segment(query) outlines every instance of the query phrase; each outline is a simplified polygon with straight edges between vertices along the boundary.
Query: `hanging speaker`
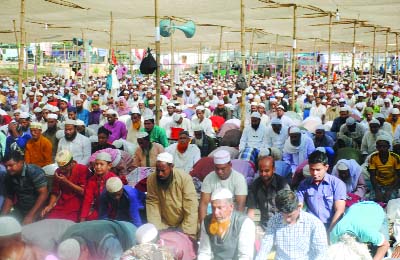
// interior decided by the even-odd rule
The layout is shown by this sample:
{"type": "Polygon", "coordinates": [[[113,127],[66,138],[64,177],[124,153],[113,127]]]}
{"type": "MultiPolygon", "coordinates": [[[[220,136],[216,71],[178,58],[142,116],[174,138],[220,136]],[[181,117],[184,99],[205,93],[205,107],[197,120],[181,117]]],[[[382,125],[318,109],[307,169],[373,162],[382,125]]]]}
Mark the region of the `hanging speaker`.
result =
{"type": "Polygon", "coordinates": [[[179,26],[176,26],[171,20],[167,19],[160,21],[160,35],[164,37],[170,37],[173,32],[174,34],[175,29],[179,29],[180,30],[185,34],[186,38],[192,38],[194,35],[196,30],[196,26],[194,22],[193,21],[189,21],[183,25],[179,26]]]}

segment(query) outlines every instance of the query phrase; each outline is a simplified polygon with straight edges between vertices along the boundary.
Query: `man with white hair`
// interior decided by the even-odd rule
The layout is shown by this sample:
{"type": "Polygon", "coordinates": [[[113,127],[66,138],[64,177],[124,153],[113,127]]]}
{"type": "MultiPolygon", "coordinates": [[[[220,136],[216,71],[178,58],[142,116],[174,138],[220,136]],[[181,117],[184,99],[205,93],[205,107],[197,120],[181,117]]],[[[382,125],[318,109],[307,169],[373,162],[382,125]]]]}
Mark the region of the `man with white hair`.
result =
{"type": "Polygon", "coordinates": [[[236,210],[243,212],[245,208],[246,199],[248,191],[247,187],[247,183],[243,175],[232,168],[231,158],[229,152],[224,150],[219,150],[215,152],[213,157],[214,163],[214,171],[210,173],[204,178],[203,183],[201,189],[201,196],[199,210],[199,222],[201,222],[207,214],[207,207],[211,200],[211,194],[216,190],[221,187],[229,189],[233,193],[235,197],[236,210]]]}
{"type": "Polygon", "coordinates": [[[147,180],[147,189],[146,206],[148,222],[154,224],[158,230],[162,230],[170,228],[178,228],[191,237],[195,238],[197,232],[198,202],[197,196],[191,176],[180,169],[174,169],[174,158],[170,153],[164,152],[157,155],[156,171],[149,176],[147,180]]]}
{"type": "Polygon", "coordinates": [[[254,254],[255,228],[254,222],[250,218],[235,210],[233,199],[233,195],[231,191],[225,188],[219,188],[214,191],[211,196],[212,214],[207,215],[201,225],[201,230],[198,254],[198,260],[225,259],[253,259],[254,254]]]}

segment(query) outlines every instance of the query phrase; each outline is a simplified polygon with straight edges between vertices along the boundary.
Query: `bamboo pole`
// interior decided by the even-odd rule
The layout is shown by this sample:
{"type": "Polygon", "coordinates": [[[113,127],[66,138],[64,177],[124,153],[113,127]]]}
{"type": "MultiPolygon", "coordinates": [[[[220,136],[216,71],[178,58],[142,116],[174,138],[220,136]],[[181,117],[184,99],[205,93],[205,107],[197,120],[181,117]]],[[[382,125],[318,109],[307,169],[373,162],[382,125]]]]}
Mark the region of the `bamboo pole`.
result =
{"type": "Polygon", "coordinates": [[[159,17],[159,0],[154,0],[155,6],[155,20],[154,18],[156,33],[155,41],[156,51],[156,61],[157,65],[156,72],[156,113],[155,122],[157,126],[159,124],[160,114],[160,63],[160,53],[161,49],[160,44],[160,38],[159,17]]]}
{"type": "Polygon", "coordinates": [[[315,76],[317,64],[316,46],[317,38],[314,38],[314,53],[313,68],[313,73],[312,71],[313,81],[315,78],[315,76]]]}
{"type": "Polygon", "coordinates": [[[111,59],[112,57],[112,50],[113,34],[113,23],[114,25],[112,10],[110,13],[110,24],[109,41],[109,55],[110,63],[112,63],[111,59]]]}
{"type": "MultiPolygon", "coordinates": [[[[28,51],[26,51],[26,83],[28,83],[28,68],[29,64],[28,59],[28,51]]],[[[25,30],[25,46],[29,46],[27,44],[27,33],[25,30]]]]}
{"type": "Polygon", "coordinates": [[[291,75],[292,79],[291,85],[292,83],[292,111],[295,111],[295,95],[296,75],[296,49],[297,45],[296,40],[296,29],[297,31],[296,22],[296,17],[297,5],[294,5],[293,8],[293,37],[292,56],[292,65],[291,63],[292,69],[291,75]]]}
{"type": "Polygon", "coordinates": [[[374,26],[373,39],[372,56],[371,64],[370,67],[370,71],[369,76],[370,74],[369,83],[369,87],[372,88],[372,78],[374,74],[375,60],[376,37],[376,26],[374,26]]]}
{"type": "MultiPolygon", "coordinates": [[[[241,61],[242,67],[241,74],[245,79],[246,77],[246,67],[245,46],[245,11],[244,13],[245,8],[244,1],[246,0],[241,0],[240,3],[240,11],[241,17],[240,15],[241,28],[241,32],[240,36],[241,42],[241,61]]],[[[241,123],[240,127],[241,131],[243,131],[245,123],[246,116],[246,112],[248,112],[244,109],[246,108],[245,103],[246,91],[242,89],[241,97],[242,101],[241,102],[241,123]]]]}
{"type": "Polygon", "coordinates": [[[221,58],[222,44],[223,30],[223,26],[220,26],[220,30],[219,45],[218,57],[217,70],[217,76],[218,86],[220,82],[220,78],[221,62],[221,58]]]}
{"type": "Polygon", "coordinates": [[[16,26],[16,22],[17,21],[13,20],[13,24],[15,39],[17,50],[17,56],[19,59],[19,51],[20,45],[19,47],[18,40],[16,26]]]}
{"type": "Polygon", "coordinates": [[[276,35],[275,47],[275,51],[274,56],[275,54],[274,60],[275,60],[274,64],[275,62],[275,67],[274,72],[276,78],[277,75],[277,65],[278,67],[277,61],[278,63],[277,58],[277,49],[279,37],[279,34],[276,35]]]}
{"type": "Polygon", "coordinates": [[[332,87],[330,79],[331,77],[332,64],[331,63],[331,44],[332,38],[331,40],[332,30],[332,20],[333,14],[331,13],[329,13],[329,33],[328,54],[328,60],[327,83],[327,88],[330,89],[332,87]]]}
{"type": "Polygon", "coordinates": [[[170,37],[170,43],[171,67],[170,79],[171,89],[171,93],[174,93],[175,89],[174,80],[175,74],[174,67],[175,69],[174,62],[174,52],[173,39],[173,35],[175,34],[171,34],[170,37]]]}
{"type": "Polygon", "coordinates": [[[253,76],[253,52],[254,40],[255,30],[253,27],[252,32],[252,36],[250,45],[249,62],[249,75],[248,84],[250,84],[252,76],[253,76]]]}
{"type": "Polygon", "coordinates": [[[130,33],[129,35],[129,64],[131,76],[133,77],[133,70],[132,55],[132,38],[130,33]]]}
{"type": "Polygon", "coordinates": [[[25,0],[21,0],[20,3],[21,4],[20,9],[20,46],[19,51],[20,53],[18,57],[18,94],[17,107],[20,108],[22,100],[22,84],[23,70],[24,54],[25,42],[24,44],[25,29],[24,25],[25,17],[25,0]]]}
{"type": "Polygon", "coordinates": [[[356,29],[357,21],[358,20],[354,21],[353,30],[353,41],[352,58],[351,76],[352,83],[352,87],[356,86],[355,85],[355,72],[354,74],[355,61],[356,45],[355,46],[356,36],[356,29]]]}
{"type": "Polygon", "coordinates": [[[388,48],[388,37],[390,29],[388,29],[386,30],[385,45],[384,62],[384,79],[386,82],[387,76],[387,64],[388,48]]]}
{"type": "Polygon", "coordinates": [[[203,57],[202,56],[202,42],[200,42],[199,51],[199,74],[203,73],[202,72],[203,57]]]}
{"type": "Polygon", "coordinates": [[[400,65],[399,52],[398,37],[399,33],[395,33],[396,39],[396,51],[397,61],[396,68],[397,74],[396,72],[397,76],[397,80],[399,81],[400,79],[399,75],[400,71],[399,66],[400,65]]]}

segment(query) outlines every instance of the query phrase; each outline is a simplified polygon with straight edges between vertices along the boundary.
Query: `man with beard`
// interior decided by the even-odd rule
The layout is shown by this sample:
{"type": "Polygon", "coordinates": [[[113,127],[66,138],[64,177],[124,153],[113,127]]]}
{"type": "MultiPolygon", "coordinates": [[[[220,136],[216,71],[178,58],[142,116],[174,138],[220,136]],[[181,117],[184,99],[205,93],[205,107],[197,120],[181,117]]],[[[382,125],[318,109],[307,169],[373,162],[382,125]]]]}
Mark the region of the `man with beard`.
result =
{"type": "Polygon", "coordinates": [[[293,125],[294,125],[293,120],[287,116],[285,115],[285,111],[286,111],[282,105],[278,105],[276,109],[276,118],[279,118],[281,121],[283,126],[285,127],[289,127],[293,125]]]}
{"type": "Polygon", "coordinates": [[[52,146],[52,159],[54,159],[56,155],[58,146],[59,139],[56,137],[56,133],[59,129],[57,126],[58,120],[57,122],[57,118],[58,118],[56,114],[49,114],[47,118],[47,129],[42,135],[45,137],[51,142],[52,146]]]}
{"type": "Polygon", "coordinates": [[[164,129],[154,124],[154,115],[145,115],[144,118],[144,125],[145,131],[149,134],[151,143],[152,142],[156,142],[160,144],[165,148],[169,146],[168,139],[166,133],[164,129]]]}
{"type": "Polygon", "coordinates": [[[290,165],[293,174],[297,167],[308,158],[308,157],[315,149],[313,141],[306,133],[302,133],[298,127],[291,127],[289,130],[289,136],[290,138],[286,140],[284,146],[283,151],[282,160],[286,162],[290,165]]]}
{"type": "Polygon", "coordinates": [[[133,157],[134,161],[133,165],[136,167],[155,167],[156,163],[157,157],[159,154],[164,152],[164,147],[161,145],[155,142],[150,142],[150,137],[147,132],[138,132],[137,135],[136,134],[138,146],[133,157]]]}
{"type": "Polygon", "coordinates": [[[346,120],[349,116],[349,109],[346,107],[340,107],[339,111],[339,117],[335,118],[333,121],[331,129],[331,132],[335,132],[336,133],[340,131],[340,127],[345,124],[346,120]]]}
{"type": "Polygon", "coordinates": [[[108,142],[111,143],[116,140],[121,139],[126,139],[127,135],[127,131],[126,126],[124,122],[118,120],[118,113],[114,110],[110,109],[106,111],[107,122],[104,126],[105,128],[111,132],[111,134],[108,139],[108,142]]]}
{"type": "Polygon", "coordinates": [[[18,120],[18,123],[14,121],[11,121],[8,126],[9,135],[6,140],[6,144],[5,153],[6,154],[10,152],[10,149],[19,149],[24,150],[27,142],[32,137],[29,130],[30,121],[30,117],[28,113],[26,112],[22,112],[18,120]]]}
{"type": "Polygon", "coordinates": [[[398,126],[400,125],[400,110],[397,108],[393,108],[391,112],[391,113],[387,119],[387,123],[388,122],[391,124],[392,128],[392,134],[394,134],[397,127],[398,126]]]}
{"type": "Polygon", "coordinates": [[[214,139],[207,136],[205,134],[201,126],[199,125],[197,126],[196,126],[192,129],[194,133],[194,139],[192,140],[192,144],[195,144],[199,148],[201,153],[201,157],[204,157],[208,156],[211,152],[215,150],[217,146],[216,145],[214,139]]]}
{"type": "Polygon", "coordinates": [[[127,136],[126,140],[134,144],[138,143],[137,142],[137,135],[139,132],[144,130],[143,122],[142,122],[141,118],[141,114],[140,110],[136,107],[133,107],[130,113],[130,117],[126,122],[127,132],[127,136]]]}
{"type": "Polygon", "coordinates": [[[239,149],[240,152],[244,152],[246,148],[254,148],[259,150],[265,146],[266,136],[266,126],[260,124],[261,120],[261,116],[259,112],[253,112],[251,115],[251,125],[247,126],[244,128],[243,133],[240,140],[239,149]]]}
{"type": "Polygon", "coordinates": [[[369,130],[368,132],[367,130],[362,138],[361,147],[361,151],[364,156],[366,156],[376,151],[376,141],[378,136],[381,135],[391,136],[387,134],[384,130],[380,129],[380,122],[375,118],[373,118],[369,123],[369,130]]]}
{"type": "Polygon", "coordinates": [[[324,120],[325,122],[332,121],[339,116],[339,113],[338,100],[334,98],[331,101],[331,106],[327,108],[324,120]]]}
{"type": "Polygon", "coordinates": [[[261,225],[264,229],[267,227],[267,223],[270,218],[278,212],[278,209],[276,208],[275,199],[277,193],[281,190],[291,190],[287,182],[284,178],[280,176],[275,173],[275,165],[273,157],[269,156],[265,156],[258,159],[258,170],[259,176],[252,184],[249,189],[249,192],[247,200],[248,216],[252,219],[254,219],[255,209],[260,209],[261,217],[260,221],[261,225]]]}
{"type": "Polygon", "coordinates": [[[89,111],[83,107],[83,101],[80,97],[76,99],[75,98],[76,108],[76,119],[78,119],[82,120],[85,124],[86,127],[89,123],[89,111]]]}
{"type": "Polygon", "coordinates": [[[165,126],[167,136],[171,139],[176,140],[177,137],[171,135],[173,130],[171,129],[176,128],[179,130],[182,130],[187,131],[191,133],[192,129],[191,128],[191,121],[188,119],[182,116],[186,114],[180,113],[174,113],[173,118],[172,116],[172,121],[165,126]]]}
{"type": "Polygon", "coordinates": [[[42,136],[42,127],[41,123],[37,122],[31,122],[30,127],[32,138],[27,142],[25,152],[25,162],[29,164],[33,164],[38,166],[43,167],[52,163],[52,145],[50,141],[46,137],[42,136]]]}
{"type": "Polygon", "coordinates": [[[224,150],[220,150],[215,152],[213,160],[214,160],[214,171],[210,173],[204,178],[203,183],[201,189],[201,196],[199,210],[199,222],[201,222],[207,214],[207,207],[211,200],[211,194],[216,190],[221,187],[229,189],[233,193],[235,197],[236,210],[243,212],[245,208],[246,199],[248,191],[247,190],[247,183],[243,175],[232,168],[231,158],[229,152],[224,150]]]}
{"type": "Polygon", "coordinates": [[[198,260],[225,259],[253,259],[254,254],[255,228],[254,222],[246,216],[234,210],[233,195],[227,188],[220,188],[213,192],[211,198],[212,210],[212,214],[206,216],[201,225],[200,241],[198,255],[198,260]]]}
{"type": "Polygon", "coordinates": [[[172,154],[174,158],[174,164],[175,168],[181,169],[185,172],[188,173],[192,170],[193,166],[196,162],[200,160],[201,156],[200,149],[194,144],[190,144],[191,139],[188,131],[181,131],[178,138],[178,142],[173,144],[166,148],[166,152],[172,154]]]}
{"type": "Polygon", "coordinates": [[[57,152],[62,150],[66,150],[70,151],[73,155],[75,160],[80,164],[87,165],[89,161],[89,158],[91,154],[91,144],[90,139],[78,133],[76,129],[76,124],[75,120],[69,119],[65,121],[64,136],[60,140],[58,145],[57,152]]]}
{"type": "Polygon", "coordinates": [[[282,124],[281,120],[279,118],[275,118],[271,120],[271,125],[267,127],[266,134],[266,147],[274,147],[280,149],[278,150],[282,150],[284,146],[284,144],[288,137],[288,131],[287,127],[283,127],[282,124]]]}
{"type": "Polygon", "coordinates": [[[215,132],[212,126],[212,123],[210,119],[205,117],[205,107],[203,106],[197,106],[196,109],[196,116],[198,117],[193,117],[191,121],[192,121],[192,127],[194,127],[198,125],[201,125],[206,135],[212,137],[210,138],[215,138],[215,132]]]}
{"type": "Polygon", "coordinates": [[[156,171],[149,176],[147,180],[147,189],[146,206],[148,222],[154,224],[158,230],[162,230],[170,228],[177,228],[192,238],[195,238],[197,231],[198,201],[195,189],[191,176],[179,169],[174,169],[173,158],[171,154],[165,152],[157,155],[156,171]]]}
{"type": "Polygon", "coordinates": [[[337,137],[345,140],[348,139],[349,141],[345,143],[351,143],[353,147],[357,149],[360,147],[362,139],[365,133],[365,129],[364,128],[360,123],[356,122],[354,118],[353,117],[349,117],[346,119],[346,123],[341,126],[340,129],[339,133],[337,133],[337,137]]]}
{"type": "Polygon", "coordinates": [[[160,120],[160,124],[159,122],[160,127],[165,128],[167,127],[169,123],[173,121],[173,114],[174,116],[176,106],[172,103],[168,103],[167,106],[167,113],[162,115],[162,118],[160,120]]]}
{"type": "Polygon", "coordinates": [[[321,125],[316,128],[314,137],[313,138],[314,146],[317,147],[333,147],[334,143],[333,139],[328,135],[325,133],[325,129],[323,125],[321,125]]]}
{"type": "Polygon", "coordinates": [[[24,224],[28,224],[34,222],[39,217],[40,211],[47,199],[48,195],[47,180],[42,169],[35,165],[24,163],[24,155],[21,151],[15,150],[6,154],[4,160],[7,171],[7,174],[4,181],[6,189],[5,190],[5,200],[1,212],[2,215],[9,214],[13,207],[12,215],[14,216],[24,224]]]}

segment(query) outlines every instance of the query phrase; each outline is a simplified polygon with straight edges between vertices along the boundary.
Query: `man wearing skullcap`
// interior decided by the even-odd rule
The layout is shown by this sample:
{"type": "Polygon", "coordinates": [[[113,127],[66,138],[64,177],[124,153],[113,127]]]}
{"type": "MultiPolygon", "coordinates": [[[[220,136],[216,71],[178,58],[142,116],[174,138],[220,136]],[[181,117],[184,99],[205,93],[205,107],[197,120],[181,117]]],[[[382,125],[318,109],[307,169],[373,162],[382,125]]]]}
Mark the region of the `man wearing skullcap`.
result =
{"type": "Polygon", "coordinates": [[[197,106],[196,109],[196,117],[193,117],[191,121],[192,121],[192,127],[194,127],[198,125],[202,125],[201,126],[206,135],[212,137],[210,138],[215,138],[215,132],[212,126],[212,123],[210,119],[205,117],[205,107],[203,106],[197,106]]]}
{"type": "Polygon", "coordinates": [[[52,144],[52,159],[54,159],[56,155],[58,147],[59,140],[56,136],[56,132],[59,130],[60,130],[58,126],[58,117],[56,114],[52,113],[51,112],[48,116],[47,121],[47,130],[42,133],[42,135],[48,139],[52,144]]]}
{"type": "Polygon", "coordinates": [[[372,153],[369,158],[368,171],[369,169],[371,183],[375,193],[375,200],[381,202],[387,202],[391,199],[398,197],[399,180],[400,168],[400,156],[390,151],[392,140],[389,136],[385,134],[377,135],[376,142],[376,152],[372,153]]]}
{"type": "Polygon", "coordinates": [[[130,117],[126,122],[127,132],[127,136],[126,140],[132,143],[136,144],[137,140],[136,136],[138,132],[144,131],[144,126],[143,124],[140,110],[136,107],[132,107],[130,114],[129,112],[130,117]]]}
{"type": "Polygon", "coordinates": [[[79,222],[79,215],[83,200],[84,190],[86,186],[87,179],[89,176],[89,171],[88,166],[77,163],[73,158],[73,154],[67,150],[62,150],[57,153],[55,160],[58,166],[58,167],[54,174],[52,189],[50,192],[50,198],[46,207],[42,210],[41,215],[42,217],[52,219],[68,219],[75,222],[79,222]]]}
{"type": "Polygon", "coordinates": [[[255,149],[259,150],[265,147],[266,137],[266,126],[260,124],[261,120],[261,116],[259,112],[253,112],[250,117],[251,122],[252,123],[244,128],[240,141],[239,148],[240,153],[245,152],[246,149],[255,149]]]}
{"type": "Polygon", "coordinates": [[[339,113],[338,100],[334,98],[330,102],[330,106],[327,108],[324,120],[325,122],[332,121],[339,116],[339,113]]]}
{"type": "Polygon", "coordinates": [[[135,238],[136,228],[133,224],[123,221],[95,220],[87,222],[75,224],[69,227],[65,232],[61,238],[58,246],[57,253],[58,259],[63,260],[93,259],[100,260],[119,259],[125,250],[127,250],[136,244],[135,238]]]}
{"type": "Polygon", "coordinates": [[[76,125],[76,121],[69,119],[65,121],[64,128],[64,136],[59,140],[57,152],[64,150],[69,150],[73,155],[75,160],[79,163],[84,165],[88,164],[91,151],[91,143],[89,139],[85,136],[77,132],[76,125]]]}
{"type": "Polygon", "coordinates": [[[213,191],[211,197],[212,213],[206,216],[201,223],[201,230],[198,254],[198,260],[225,259],[253,259],[254,255],[255,230],[255,226],[253,221],[245,215],[235,210],[233,199],[233,195],[227,188],[220,188],[213,191]]]}
{"type": "Polygon", "coordinates": [[[206,135],[205,134],[201,126],[199,125],[198,125],[193,128],[192,129],[194,133],[194,138],[193,138],[191,143],[197,145],[198,149],[199,148],[201,153],[201,157],[205,157],[209,155],[210,153],[216,149],[216,145],[214,139],[206,135]]]}
{"type": "Polygon", "coordinates": [[[394,134],[396,129],[400,124],[400,110],[397,108],[393,108],[389,116],[386,121],[390,123],[392,127],[392,133],[394,134]]]}
{"type": "Polygon", "coordinates": [[[225,104],[223,100],[219,100],[215,109],[213,113],[214,116],[218,116],[222,117],[226,120],[230,119],[230,110],[228,110],[225,106],[225,104]]]}
{"type": "Polygon", "coordinates": [[[114,141],[123,138],[121,139],[126,139],[127,135],[127,130],[126,126],[124,122],[118,120],[118,115],[116,111],[111,109],[110,109],[106,112],[107,122],[104,126],[105,128],[111,132],[111,134],[108,139],[108,142],[112,143],[114,141]]]}
{"type": "Polygon", "coordinates": [[[40,260],[45,259],[50,254],[43,249],[26,242],[22,240],[21,235],[22,228],[20,224],[15,218],[7,216],[0,216],[0,227],[1,225],[0,234],[0,259],[19,259],[23,260],[25,259],[40,260]]]}
{"type": "Polygon", "coordinates": [[[285,109],[283,105],[280,105],[276,107],[276,118],[279,118],[281,121],[283,126],[285,127],[289,127],[293,125],[294,125],[294,123],[292,119],[286,115],[285,114],[286,109],[285,109]]]}
{"type": "Polygon", "coordinates": [[[353,148],[359,149],[361,145],[362,139],[366,131],[365,130],[363,126],[352,117],[348,117],[346,120],[345,124],[343,124],[340,128],[340,130],[337,134],[337,138],[349,139],[348,140],[350,141],[347,143],[351,143],[353,148]]]}
{"type": "Polygon", "coordinates": [[[26,112],[22,112],[19,117],[18,122],[12,121],[8,124],[8,132],[9,134],[6,140],[6,144],[5,153],[6,154],[10,152],[11,145],[14,148],[18,147],[19,149],[24,150],[28,141],[33,136],[31,136],[29,127],[30,123],[30,115],[26,112]]]}
{"type": "Polygon", "coordinates": [[[24,154],[19,150],[13,150],[5,154],[4,162],[7,172],[4,182],[6,187],[5,192],[5,200],[1,212],[2,215],[6,214],[10,214],[11,208],[13,208],[12,215],[14,216],[24,224],[28,224],[34,222],[39,218],[40,212],[46,201],[48,196],[47,180],[42,169],[36,165],[30,164],[26,164],[24,161],[24,154]]]}
{"type": "Polygon", "coordinates": [[[181,131],[179,134],[177,143],[172,144],[166,148],[166,152],[172,154],[174,158],[174,167],[182,170],[187,173],[188,173],[193,169],[193,165],[198,161],[199,161],[201,157],[201,153],[199,148],[194,144],[189,143],[191,138],[187,131],[181,131]]]}
{"type": "Polygon", "coordinates": [[[380,129],[380,122],[375,118],[373,118],[369,123],[369,130],[365,132],[365,133],[362,139],[361,146],[361,151],[364,156],[366,156],[376,151],[376,140],[379,135],[386,135],[391,137],[389,138],[392,138],[390,134],[388,134],[383,130],[380,129]]]}
{"type": "Polygon", "coordinates": [[[91,103],[91,110],[89,113],[89,120],[88,125],[97,124],[101,123],[100,122],[100,118],[102,114],[100,107],[100,105],[99,101],[92,100],[91,103]]]}
{"type": "Polygon", "coordinates": [[[270,125],[268,127],[267,125],[266,136],[266,141],[265,146],[268,147],[275,147],[278,149],[283,150],[283,149],[285,142],[288,138],[288,128],[282,125],[282,121],[278,118],[273,118],[270,125]]]}
{"type": "Polygon", "coordinates": [[[155,167],[156,165],[157,158],[158,154],[164,152],[164,148],[161,144],[154,142],[150,142],[150,137],[148,133],[146,132],[138,132],[136,136],[137,136],[138,147],[137,148],[133,157],[134,159],[134,163],[133,163],[135,167],[155,167]]]}
{"type": "Polygon", "coordinates": [[[94,164],[94,175],[89,178],[86,185],[84,192],[84,196],[81,210],[80,215],[80,221],[93,220],[98,219],[99,203],[100,195],[103,191],[105,187],[107,180],[112,177],[117,177],[114,173],[110,171],[112,166],[112,158],[110,154],[105,152],[101,152],[96,155],[96,158],[94,164]]]}
{"type": "Polygon", "coordinates": [[[179,130],[178,134],[181,131],[186,131],[190,133],[192,133],[191,121],[189,119],[185,118],[184,117],[185,114],[181,113],[174,113],[170,122],[165,125],[166,133],[166,134],[169,139],[174,139],[175,141],[177,137],[175,137],[171,136],[172,132],[172,131],[176,131],[179,130]]]}
{"type": "Polygon", "coordinates": [[[332,126],[331,128],[331,132],[336,132],[336,133],[340,131],[340,127],[344,124],[345,124],[346,120],[349,116],[349,109],[346,107],[340,107],[339,112],[339,116],[333,120],[332,126]]]}
{"type": "Polygon", "coordinates": [[[147,180],[147,189],[146,206],[148,222],[154,224],[158,230],[162,230],[170,228],[178,228],[191,237],[195,238],[197,231],[198,203],[197,195],[195,189],[191,176],[179,169],[174,169],[173,158],[171,154],[165,152],[158,155],[156,167],[156,171],[149,176],[147,180]]]}
{"type": "Polygon", "coordinates": [[[313,137],[314,146],[317,147],[333,147],[334,143],[333,139],[328,135],[325,133],[325,129],[323,125],[321,125],[316,128],[315,133],[313,137]]]}
{"type": "Polygon", "coordinates": [[[112,177],[107,180],[106,185],[106,189],[104,189],[100,196],[99,219],[109,219],[121,221],[126,221],[131,223],[138,227],[142,225],[142,221],[139,212],[140,210],[144,209],[144,205],[145,195],[144,193],[128,185],[124,185],[119,177],[112,177]]]}
{"type": "Polygon", "coordinates": [[[205,177],[201,189],[201,196],[199,210],[199,222],[201,222],[207,214],[207,207],[211,200],[211,194],[217,189],[221,187],[229,189],[234,196],[235,204],[235,208],[239,211],[243,212],[245,208],[246,199],[248,191],[247,190],[247,183],[243,175],[232,168],[232,164],[230,154],[228,151],[223,150],[219,150],[213,154],[214,170],[205,177]]]}
{"type": "Polygon", "coordinates": [[[168,139],[166,133],[164,129],[156,125],[155,126],[154,115],[145,115],[144,118],[144,125],[145,131],[149,134],[151,143],[152,142],[156,142],[160,144],[165,148],[169,145],[168,139]]]}
{"type": "Polygon", "coordinates": [[[30,127],[32,138],[27,142],[25,150],[25,162],[29,164],[34,164],[40,167],[43,167],[52,163],[52,144],[47,138],[42,135],[42,127],[41,123],[37,122],[31,122],[30,127]]]}

